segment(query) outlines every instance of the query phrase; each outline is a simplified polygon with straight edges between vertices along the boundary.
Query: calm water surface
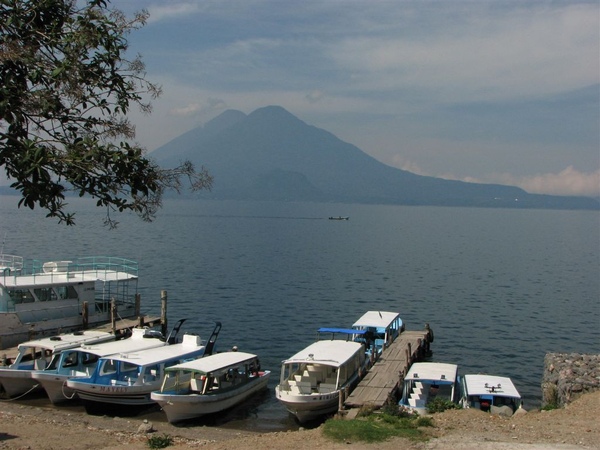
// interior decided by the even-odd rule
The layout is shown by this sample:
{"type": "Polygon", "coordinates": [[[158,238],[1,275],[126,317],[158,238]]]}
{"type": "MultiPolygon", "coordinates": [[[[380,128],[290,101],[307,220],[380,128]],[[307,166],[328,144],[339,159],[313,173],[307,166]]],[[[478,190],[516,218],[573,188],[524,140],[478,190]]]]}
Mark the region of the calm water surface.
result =
{"type": "Polygon", "coordinates": [[[484,372],[511,377],[530,408],[540,407],[543,359],[546,352],[600,352],[600,214],[588,211],[555,211],[254,202],[168,201],[155,222],[148,224],[130,215],[114,216],[121,222],[117,231],[102,227],[103,212],[76,198],[69,201],[79,208],[77,227],[65,227],[45,218],[42,212],[16,209],[17,197],[0,197],[0,230],[4,252],[37,259],[65,259],[82,256],[109,255],[139,260],[142,304],[147,314],[160,314],[160,290],[168,291],[169,323],[187,317],[186,329],[208,336],[214,321],[222,321],[223,328],[217,344],[222,351],[236,345],[241,349],[259,354],[264,368],[273,370],[269,391],[231,412],[223,420],[244,428],[280,429],[292,426],[284,409],[276,401],[272,390],[277,382],[280,361],[313,341],[319,326],[348,326],[367,309],[399,311],[408,329],[420,330],[429,322],[435,333],[433,361],[458,363],[460,373],[484,372]],[[350,221],[329,221],[328,216],[350,216],[350,221]]]}

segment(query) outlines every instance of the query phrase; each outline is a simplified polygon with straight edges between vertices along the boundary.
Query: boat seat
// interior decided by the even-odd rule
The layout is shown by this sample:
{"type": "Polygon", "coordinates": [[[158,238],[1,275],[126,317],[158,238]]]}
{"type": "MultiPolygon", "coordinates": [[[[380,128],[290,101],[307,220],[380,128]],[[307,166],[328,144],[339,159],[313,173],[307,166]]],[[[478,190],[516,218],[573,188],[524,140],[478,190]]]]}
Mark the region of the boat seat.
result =
{"type": "Polygon", "coordinates": [[[200,380],[196,378],[192,378],[190,381],[190,390],[197,393],[202,392],[202,384],[203,386],[202,380],[200,380]]]}
{"type": "Polygon", "coordinates": [[[299,381],[301,382],[297,382],[296,385],[300,391],[301,394],[310,394],[312,391],[311,387],[311,383],[308,381],[299,381]]]}
{"type": "Polygon", "coordinates": [[[336,388],[336,386],[334,382],[333,384],[327,383],[321,383],[319,387],[319,392],[322,393],[326,393],[335,392],[336,388]]]}

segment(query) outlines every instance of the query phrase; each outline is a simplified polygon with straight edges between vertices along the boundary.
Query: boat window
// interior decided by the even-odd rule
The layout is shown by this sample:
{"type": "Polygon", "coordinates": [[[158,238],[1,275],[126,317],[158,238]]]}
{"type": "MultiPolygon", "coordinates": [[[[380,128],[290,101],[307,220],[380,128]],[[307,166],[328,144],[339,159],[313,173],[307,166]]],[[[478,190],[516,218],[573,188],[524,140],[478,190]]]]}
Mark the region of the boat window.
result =
{"type": "Polygon", "coordinates": [[[9,291],[10,296],[14,304],[29,303],[34,302],[34,298],[32,294],[29,290],[25,289],[16,289],[9,291]]]}
{"type": "Polygon", "coordinates": [[[65,357],[63,361],[63,367],[72,367],[77,365],[78,361],[78,353],[76,352],[69,352],[65,357]]]}
{"type": "Polygon", "coordinates": [[[57,299],[56,294],[52,288],[38,288],[34,289],[34,291],[35,297],[37,297],[38,301],[52,301],[57,299]]]}
{"type": "Polygon", "coordinates": [[[127,362],[122,362],[121,368],[121,372],[124,372],[137,371],[138,366],[135,364],[127,362]]]}
{"type": "Polygon", "coordinates": [[[58,294],[58,298],[61,299],[77,299],[78,297],[77,292],[73,286],[61,286],[56,288],[56,290],[58,294]]]}
{"type": "Polygon", "coordinates": [[[100,369],[100,375],[104,375],[117,373],[116,372],[116,361],[115,361],[111,359],[107,359],[109,360],[105,360],[100,369]]]}

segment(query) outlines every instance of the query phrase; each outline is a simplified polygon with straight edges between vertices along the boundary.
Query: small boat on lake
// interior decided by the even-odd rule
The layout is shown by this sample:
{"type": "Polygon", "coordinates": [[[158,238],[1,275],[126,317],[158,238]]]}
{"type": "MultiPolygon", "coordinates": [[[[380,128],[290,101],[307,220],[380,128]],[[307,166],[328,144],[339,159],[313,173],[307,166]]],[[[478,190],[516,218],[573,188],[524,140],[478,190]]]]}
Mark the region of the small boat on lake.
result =
{"type": "MultiPolygon", "coordinates": [[[[340,393],[346,390],[351,391],[366,371],[368,362],[364,343],[348,340],[332,339],[330,340],[319,340],[282,362],[280,380],[275,389],[276,397],[299,422],[305,422],[338,411],[340,393]]],[[[348,330],[350,336],[357,330],[348,330]]],[[[332,329],[320,329],[326,331],[332,329]]]]}
{"type": "Polygon", "coordinates": [[[368,311],[352,325],[352,328],[364,332],[360,335],[357,335],[356,340],[360,342],[365,342],[368,354],[373,353],[375,360],[382,353],[383,349],[390,345],[400,334],[406,328],[398,312],[376,311],[368,311]]]}
{"type": "Polygon", "coordinates": [[[170,367],[165,370],[165,377],[160,390],[151,393],[151,399],[158,403],[166,414],[170,423],[178,422],[220,412],[235,406],[262,389],[266,388],[271,372],[260,370],[260,362],[256,355],[243,352],[233,351],[207,356],[202,358],[170,367]]]}
{"type": "Polygon", "coordinates": [[[349,220],[349,217],[347,216],[338,216],[336,217],[333,216],[329,217],[329,220],[349,220]]]}
{"type": "Polygon", "coordinates": [[[65,351],[85,345],[111,341],[115,341],[115,336],[109,332],[91,331],[83,331],[24,342],[18,346],[18,353],[13,363],[6,367],[0,368],[0,390],[5,396],[12,397],[24,394],[39,387],[37,381],[33,379],[31,375],[34,370],[41,370],[47,367],[53,358],[65,351]]]}
{"type": "Polygon", "coordinates": [[[404,379],[402,395],[399,405],[416,412],[423,414],[427,413],[427,405],[435,399],[441,399],[457,403],[459,391],[458,382],[458,366],[454,364],[426,362],[419,362],[412,364],[404,379]]]}
{"type": "Polygon", "coordinates": [[[77,377],[90,377],[95,370],[99,359],[114,354],[126,354],[152,348],[168,345],[167,341],[154,333],[148,333],[147,329],[134,328],[130,337],[120,340],[89,345],[83,345],[77,348],[66,350],[55,356],[44,370],[32,371],[31,378],[42,386],[53,404],[64,402],[70,400],[75,397],[75,392],[67,386],[66,381],[77,377]]]}
{"type": "Polygon", "coordinates": [[[510,378],[498,376],[481,374],[466,374],[461,379],[461,396],[460,403],[463,408],[475,408],[490,412],[503,413],[506,415],[512,415],[518,409],[522,407],[522,401],[521,396],[510,378]]]}
{"type": "MultiPolygon", "coordinates": [[[[111,405],[134,406],[146,406],[154,403],[150,396],[151,392],[159,389],[163,381],[166,368],[199,358],[212,352],[212,335],[208,346],[204,344],[199,336],[190,334],[183,334],[183,342],[135,352],[111,355],[100,358],[94,371],[91,376],[72,378],[66,381],[68,388],[72,389],[84,402],[86,409],[93,410],[101,406],[111,405]]],[[[218,333],[217,327],[220,329],[220,322],[213,333],[218,333]]]]}
{"type": "Polygon", "coordinates": [[[82,329],[85,325],[93,327],[111,322],[111,303],[113,299],[120,318],[135,318],[139,316],[139,303],[136,307],[136,300],[138,276],[138,262],[121,258],[100,256],[57,261],[42,261],[38,260],[26,261],[20,256],[0,254],[0,349],[15,347],[19,344],[33,339],[32,332],[37,337],[49,336],[82,329]]]}

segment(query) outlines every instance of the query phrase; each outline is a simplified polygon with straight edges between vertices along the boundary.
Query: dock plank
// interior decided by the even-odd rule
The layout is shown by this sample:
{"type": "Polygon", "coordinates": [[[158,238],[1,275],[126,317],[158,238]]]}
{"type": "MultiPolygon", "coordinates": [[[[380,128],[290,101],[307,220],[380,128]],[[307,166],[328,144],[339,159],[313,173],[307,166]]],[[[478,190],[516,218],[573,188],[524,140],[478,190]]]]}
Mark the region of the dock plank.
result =
{"type": "Polygon", "coordinates": [[[367,373],[344,402],[345,408],[359,408],[367,405],[377,409],[383,407],[389,396],[401,386],[404,374],[408,369],[413,361],[421,357],[426,346],[428,350],[431,335],[428,329],[424,331],[405,331],[385,349],[379,359],[367,373]]]}

